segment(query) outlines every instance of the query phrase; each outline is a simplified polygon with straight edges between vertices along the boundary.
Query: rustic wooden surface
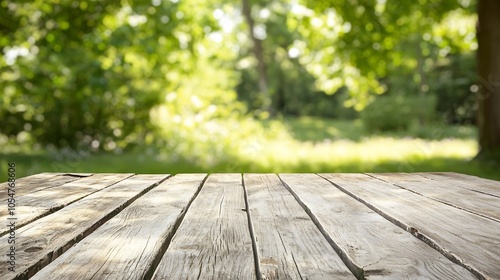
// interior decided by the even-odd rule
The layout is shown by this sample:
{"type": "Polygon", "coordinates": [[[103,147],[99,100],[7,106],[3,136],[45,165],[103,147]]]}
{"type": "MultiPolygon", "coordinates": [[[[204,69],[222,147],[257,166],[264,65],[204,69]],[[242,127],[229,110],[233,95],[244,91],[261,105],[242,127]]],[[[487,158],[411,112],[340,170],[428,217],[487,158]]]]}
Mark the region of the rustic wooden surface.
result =
{"type": "MultiPolygon", "coordinates": [[[[16,185],[16,272],[9,271],[7,261],[0,262],[0,279],[344,279],[500,279],[500,182],[456,173],[433,173],[327,174],[182,174],[177,175],[83,174],[42,173],[18,179],[16,185]]],[[[12,233],[5,227],[0,230],[0,249],[5,258],[10,249],[9,239],[12,233]]],[[[0,209],[0,217],[7,223],[7,206],[0,209]]],[[[4,190],[0,197],[6,203],[6,183],[1,183],[4,190]]]]}
{"type": "MultiPolygon", "coordinates": [[[[6,262],[0,262],[0,279],[12,279],[23,276],[30,276],[42,267],[48,264],[78,241],[89,234],[103,222],[113,216],[134,199],[166,177],[165,175],[136,175],[86,197],[52,214],[39,219],[19,229],[16,242],[17,258],[16,274],[8,271],[6,262]]],[[[7,235],[0,238],[0,252],[7,252],[9,247],[7,235]]],[[[105,181],[110,185],[114,182],[105,181]]]]}
{"type": "MultiPolygon", "coordinates": [[[[26,194],[31,193],[48,188],[56,187],[61,185],[67,183],[77,180],[81,178],[92,176],[92,174],[70,173],[41,173],[29,176],[16,180],[16,196],[18,197],[26,194]]],[[[0,199],[3,200],[7,198],[7,192],[0,192],[0,199]]],[[[7,183],[2,183],[0,186],[1,189],[5,189],[7,187],[7,183]]]]}
{"type": "MultiPolygon", "coordinates": [[[[92,193],[100,190],[133,175],[134,174],[95,174],[97,175],[82,178],[78,180],[71,181],[65,184],[60,185],[24,194],[16,197],[17,202],[16,211],[19,221],[17,224],[20,227],[38,218],[42,217],[82,198],[92,193]]],[[[6,220],[9,215],[6,207],[0,210],[0,220],[6,220]]],[[[6,230],[2,228],[1,235],[5,234],[6,230]]],[[[16,191],[23,186],[16,186],[16,191]]],[[[36,185],[34,182],[30,185],[36,185]]]]}
{"type": "MultiPolygon", "coordinates": [[[[63,184],[71,182],[79,179],[79,178],[91,176],[93,174],[73,174],[71,175],[63,173],[39,173],[41,174],[36,174],[19,179],[15,181],[16,186],[14,190],[15,198],[17,200],[24,195],[45,189],[59,186],[63,184]]],[[[0,192],[0,201],[6,201],[8,197],[8,191],[3,191],[5,192],[0,192]]],[[[0,209],[0,216],[2,219],[6,219],[8,213],[7,209],[0,209]]],[[[7,189],[7,183],[0,184],[0,189],[5,190],[7,189]]],[[[7,229],[3,228],[0,231],[0,236],[4,235],[7,231],[7,229]]],[[[21,205],[21,211],[26,210],[26,206],[21,205]]],[[[30,220],[28,219],[23,219],[25,225],[30,220]]],[[[18,224],[18,226],[22,226],[22,224],[18,224]]]]}
{"type": "Polygon", "coordinates": [[[500,222],[500,197],[496,197],[485,193],[479,192],[466,188],[467,183],[462,182],[463,185],[451,184],[447,181],[434,180],[423,176],[415,176],[411,174],[399,173],[388,173],[386,174],[367,174],[373,177],[394,185],[395,186],[409,190],[421,196],[427,197],[454,207],[459,208],[484,217],[500,222]]]}
{"type": "Polygon", "coordinates": [[[241,174],[214,174],[208,178],[199,194],[187,212],[182,223],[173,238],[152,279],[250,279],[255,278],[254,260],[252,250],[252,242],[247,221],[246,209],[241,174]]]}
{"type": "Polygon", "coordinates": [[[422,196],[398,187],[361,174],[329,174],[324,176],[331,181],[336,183],[339,188],[350,195],[355,197],[364,204],[427,243],[432,247],[454,261],[467,268],[478,277],[482,278],[491,277],[495,279],[500,279],[500,270],[498,264],[500,264],[500,223],[422,196]]]}
{"type": "MultiPolygon", "coordinates": [[[[291,190],[310,212],[319,227],[324,229],[325,234],[338,249],[346,262],[350,264],[356,272],[356,276],[361,277],[379,276],[385,279],[473,279],[471,274],[465,269],[456,265],[428,246],[411,235],[360,203],[355,199],[344,193],[330,184],[325,184],[324,179],[312,174],[297,174],[289,175],[283,174],[279,175],[291,190]]],[[[345,177],[343,181],[349,181],[349,177],[345,177]]]]}
{"type": "Polygon", "coordinates": [[[283,185],[278,176],[274,174],[245,174],[244,179],[248,197],[249,212],[251,217],[258,255],[260,270],[263,279],[355,279],[352,274],[300,205],[283,185]]]}
{"type": "Polygon", "coordinates": [[[457,173],[416,173],[424,177],[438,181],[444,181],[450,184],[458,186],[472,190],[478,192],[486,194],[500,198],[500,182],[492,180],[480,178],[475,176],[471,176],[457,173]]]}
{"type": "Polygon", "coordinates": [[[143,279],[152,274],[150,270],[157,258],[162,256],[168,244],[164,244],[172,237],[177,223],[200,187],[206,175],[202,174],[192,175],[180,175],[164,182],[154,189],[138,199],[119,214],[104,224],[88,237],[83,240],[36,275],[33,279],[45,279],[52,278],[73,280],[74,279],[103,279],[107,278],[118,279],[126,275],[126,279],[143,279]]]}

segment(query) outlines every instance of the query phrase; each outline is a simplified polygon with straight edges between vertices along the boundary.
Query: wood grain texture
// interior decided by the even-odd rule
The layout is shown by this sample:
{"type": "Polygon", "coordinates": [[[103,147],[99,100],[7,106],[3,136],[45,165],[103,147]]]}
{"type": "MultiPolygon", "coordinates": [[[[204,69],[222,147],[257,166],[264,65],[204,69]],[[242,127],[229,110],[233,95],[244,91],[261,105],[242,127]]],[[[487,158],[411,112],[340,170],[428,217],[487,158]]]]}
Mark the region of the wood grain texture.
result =
{"type": "Polygon", "coordinates": [[[244,174],[244,183],[247,194],[248,205],[258,252],[258,260],[262,279],[355,279],[355,278],[301,206],[284,186],[276,174],[244,174]]]}
{"type": "Polygon", "coordinates": [[[498,265],[500,261],[500,224],[495,221],[470,213],[400,188],[366,175],[358,174],[321,174],[344,191],[377,211],[385,217],[427,243],[447,257],[462,265],[474,273],[478,278],[487,279],[500,279],[500,270],[498,265]]]}
{"type": "MultiPolygon", "coordinates": [[[[78,180],[83,177],[69,175],[64,173],[40,173],[21,178],[17,178],[15,182],[15,197],[17,197],[30,193],[48,188],[53,187],[59,186],[63,184],[78,180]]],[[[0,200],[4,201],[7,197],[8,191],[3,192],[3,190],[0,194],[0,200]]],[[[6,190],[7,186],[7,183],[0,184],[0,189],[6,190]]],[[[93,175],[91,174],[85,174],[84,178],[93,175]]]]}
{"type": "Polygon", "coordinates": [[[241,174],[211,174],[199,194],[191,205],[160,263],[152,279],[256,279],[255,269],[251,238],[245,209],[244,192],[242,184],[241,174]]]}
{"type": "MultiPolygon", "coordinates": [[[[357,277],[371,279],[476,279],[473,275],[462,267],[453,263],[431,248],[404,230],[385,219],[377,213],[335,187],[323,178],[313,174],[279,174],[280,177],[306,209],[322,232],[357,277]]],[[[385,202],[389,204],[393,197],[386,197],[385,202]]]]}
{"type": "MultiPolygon", "coordinates": [[[[34,174],[23,177],[15,178],[18,183],[38,182],[44,182],[42,181],[59,175],[63,175],[65,173],[58,173],[44,172],[42,173],[34,174]]],[[[7,182],[2,182],[0,183],[0,187],[6,187],[8,182],[6,181],[7,182]]]]}
{"type": "Polygon", "coordinates": [[[189,175],[177,175],[164,182],[138,199],[124,210],[101,226],[97,230],[70,249],[64,254],[39,272],[32,279],[66,279],[70,280],[81,279],[149,279],[154,270],[150,270],[165,251],[161,248],[166,249],[167,242],[174,233],[176,225],[201,186],[206,174],[191,174],[189,175]]]}
{"type": "Polygon", "coordinates": [[[481,178],[476,176],[468,175],[458,173],[448,172],[428,172],[426,173],[415,173],[417,174],[430,179],[440,181],[444,179],[448,180],[451,184],[451,182],[456,186],[466,188],[478,192],[486,194],[500,198],[500,181],[493,180],[481,178]]]}
{"type": "MultiPolygon", "coordinates": [[[[6,262],[0,262],[0,279],[25,279],[52,261],[81,239],[89,234],[104,222],[112,217],[136,198],[166,178],[166,175],[136,175],[86,197],[52,214],[39,219],[17,230],[16,249],[16,273],[8,271],[6,262]]],[[[7,241],[7,235],[0,239],[0,252],[8,252],[9,245],[7,241]]]]}
{"type": "Polygon", "coordinates": [[[470,189],[459,186],[453,181],[450,180],[446,177],[440,178],[440,180],[433,180],[416,174],[398,173],[381,173],[377,174],[367,174],[383,181],[408,190],[418,194],[444,203],[463,210],[490,218],[500,223],[500,197],[496,197],[482,193],[474,191],[470,189]]]}
{"type": "MultiPolygon", "coordinates": [[[[15,197],[16,201],[15,214],[17,218],[17,226],[21,227],[33,221],[84,197],[92,193],[112,185],[134,174],[129,173],[127,174],[97,174],[93,176],[82,178],[68,183],[19,196],[15,197]]],[[[6,220],[10,216],[6,207],[0,209],[0,220],[6,220]]],[[[8,229],[1,228],[0,236],[6,233],[8,229]]]]}

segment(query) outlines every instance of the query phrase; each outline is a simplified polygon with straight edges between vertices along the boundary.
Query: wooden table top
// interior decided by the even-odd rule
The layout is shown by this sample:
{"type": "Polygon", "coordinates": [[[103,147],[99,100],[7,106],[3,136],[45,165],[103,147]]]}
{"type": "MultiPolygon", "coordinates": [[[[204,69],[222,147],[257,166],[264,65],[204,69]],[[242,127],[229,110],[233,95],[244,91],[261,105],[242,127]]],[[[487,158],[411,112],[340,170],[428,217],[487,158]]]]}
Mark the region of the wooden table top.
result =
{"type": "MultiPolygon", "coordinates": [[[[0,261],[0,279],[272,279],[500,279],[500,182],[456,173],[308,174],[182,174],[176,175],[84,174],[43,173],[17,179],[14,197],[3,191],[0,195],[4,204],[0,211],[4,224],[15,223],[15,230],[6,226],[0,228],[0,251],[7,261],[0,261]],[[15,197],[15,207],[9,213],[7,199],[15,197]]],[[[2,183],[2,190],[7,190],[7,183],[2,183]]]]}

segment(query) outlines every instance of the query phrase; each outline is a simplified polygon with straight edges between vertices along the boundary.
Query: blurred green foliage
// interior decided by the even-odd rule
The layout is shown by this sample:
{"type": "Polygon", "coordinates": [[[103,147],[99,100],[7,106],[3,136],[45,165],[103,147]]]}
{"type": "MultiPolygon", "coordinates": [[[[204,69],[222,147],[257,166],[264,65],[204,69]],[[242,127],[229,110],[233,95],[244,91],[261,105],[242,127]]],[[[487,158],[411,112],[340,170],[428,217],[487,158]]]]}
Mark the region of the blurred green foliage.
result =
{"type": "Polygon", "coordinates": [[[167,39],[176,23],[161,22],[163,17],[174,17],[177,5],[167,1],[153,7],[149,1],[136,1],[130,6],[122,6],[120,1],[2,1],[2,17],[6,16],[18,25],[2,25],[8,32],[2,32],[1,45],[4,58],[0,63],[2,83],[0,87],[3,92],[0,116],[4,123],[0,132],[10,137],[18,137],[21,132],[28,132],[31,138],[41,144],[49,144],[59,147],[69,146],[74,148],[89,146],[109,150],[144,141],[145,135],[151,130],[149,110],[161,101],[161,91],[165,84],[164,75],[175,61],[170,61],[166,55],[157,51],[163,49],[177,50],[175,42],[167,39]]]}
{"type": "MultiPolygon", "coordinates": [[[[171,161],[206,167],[237,160],[245,156],[258,157],[259,147],[278,142],[298,144],[290,139],[308,142],[308,134],[323,135],[320,141],[349,140],[361,142],[366,133],[392,133],[398,136],[409,134],[423,138],[441,138],[442,134],[430,133],[426,127],[441,127],[441,123],[469,124],[474,122],[475,62],[474,53],[476,49],[474,3],[466,0],[378,1],[314,1],[308,0],[252,1],[252,16],[257,24],[254,31],[263,46],[274,119],[260,109],[265,101],[258,88],[257,63],[242,15],[240,1],[186,0],[181,1],[135,0],[72,1],[68,0],[5,0],[0,3],[0,122],[0,144],[4,152],[31,149],[49,153],[69,155],[84,161],[93,151],[119,153],[147,149],[171,161]],[[362,121],[342,121],[334,125],[305,118],[283,124],[282,116],[307,116],[353,120],[361,116],[362,121]],[[308,131],[289,134],[290,125],[296,131],[308,131]]],[[[268,156],[261,170],[267,170],[280,159],[268,156]]]]}
{"type": "Polygon", "coordinates": [[[435,96],[415,96],[393,95],[387,95],[378,98],[361,112],[361,118],[367,130],[372,132],[377,131],[408,131],[412,126],[429,124],[430,122],[435,121],[435,114],[436,100],[435,96]]]}
{"type": "MultiPolygon", "coordinates": [[[[180,157],[175,157],[171,154],[151,146],[120,154],[111,153],[97,154],[78,153],[70,149],[53,150],[35,153],[20,151],[16,152],[0,153],[0,166],[6,166],[8,162],[16,162],[18,177],[41,172],[109,172],[158,173],[227,172],[387,172],[452,171],[500,180],[498,165],[481,162],[469,161],[476,154],[477,144],[475,140],[477,132],[474,126],[461,126],[437,125],[421,127],[426,139],[404,137],[406,133],[390,132],[368,137],[362,124],[357,120],[353,121],[322,119],[311,117],[281,119],[287,126],[282,127],[274,121],[267,120],[261,122],[261,127],[265,127],[268,135],[272,135],[277,129],[283,134],[274,140],[266,139],[260,135],[251,135],[247,138],[238,140],[242,148],[223,157],[214,157],[211,162],[180,157]]],[[[0,173],[0,182],[7,180],[7,172],[0,173]]]]}

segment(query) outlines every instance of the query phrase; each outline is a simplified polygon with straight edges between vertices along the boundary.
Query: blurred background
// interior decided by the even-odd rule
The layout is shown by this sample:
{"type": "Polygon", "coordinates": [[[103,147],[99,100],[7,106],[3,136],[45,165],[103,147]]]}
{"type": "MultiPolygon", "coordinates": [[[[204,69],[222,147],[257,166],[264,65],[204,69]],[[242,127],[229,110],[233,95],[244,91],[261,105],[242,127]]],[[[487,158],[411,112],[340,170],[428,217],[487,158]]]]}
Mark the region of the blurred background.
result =
{"type": "Polygon", "coordinates": [[[498,161],[472,160],[478,152],[476,120],[477,73],[476,2],[469,0],[430,0],[408,1],[384,0],[270,0],[113,0],[91,1],[49,0],[2,0],[0,10],[0,166],[0,182],[7,179],[7,162],[16,162],[18,177],[41,172],[124,172],[147,173],[214,172],[390,172],[453,171],[500,180],[498,161]]]}

